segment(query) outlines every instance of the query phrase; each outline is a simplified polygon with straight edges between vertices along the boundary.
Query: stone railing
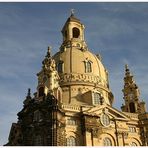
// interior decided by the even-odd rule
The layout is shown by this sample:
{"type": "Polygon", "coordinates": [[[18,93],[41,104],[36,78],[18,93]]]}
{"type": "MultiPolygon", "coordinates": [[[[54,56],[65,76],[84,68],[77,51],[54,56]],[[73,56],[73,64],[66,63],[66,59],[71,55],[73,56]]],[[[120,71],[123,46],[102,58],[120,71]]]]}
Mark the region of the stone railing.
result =
{"type": "Polygon", "coordinates": [[[72,82],[80,82],[89,83],[93,84],[91,83],[99,85],[106,87],[107,87],[107,82],[101,78],[102,77],[86,74],[82,74],[74,73],[72,74],[61,74],[60,77],[60,81],[61,83],[72,82]]]}

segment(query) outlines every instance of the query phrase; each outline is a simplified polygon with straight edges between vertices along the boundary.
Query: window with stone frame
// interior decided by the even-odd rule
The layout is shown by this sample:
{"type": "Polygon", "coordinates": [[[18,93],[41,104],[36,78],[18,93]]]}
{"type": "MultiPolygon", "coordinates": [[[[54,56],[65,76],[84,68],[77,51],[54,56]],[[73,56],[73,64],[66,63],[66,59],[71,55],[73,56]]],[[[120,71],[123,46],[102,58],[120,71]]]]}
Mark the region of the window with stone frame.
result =
{"type": "Polygon", "coordinates": [[[85,72],[87,73],[91,73],[92,71],[92,62],[90,61],[85,61],[85,72]]]}
{"type": "Polygon", "coordinates": [[[94,92],[93,95],[93,104],[96,105],[101,105],[102,101],[101,98],[102,100],[101,94],[99,93],[94,92]]]}
{"type": "Polygon", "coordinates": [[[67,138],[67,146],[76,146],[76,138],[72,136],[71,136],[67,138]]]}
{"type": "Polygon", "coordinates": [[[110,138],[106,137],[103,139],[103,146],[112,146],[112,143],[110,138]]]}
{"type": "Polygon", "coordinates": [[[63,61],[59,61],[57,65],[57,71],[60,73],[64,72],[63,71],[63,61]]]}
{"type": "Polygon", "coordinates": [[[37,109],[34,113],[34,119],[33,117],[34,121],[41,121],[42,117],[42,115],[40,111],[38,110],[37,109]]]}
{"type": "Polygon", "coordinates": [[[41,86],[38,91],[39,91],[39,97],[45,96],[44,95],[44,88],[45,87],[41,86]]]}
{"type": "Polygon", "coordinates": [[[73,33],[73,38],[79,38],[80,34],[80,30],[77,28],[75,27],[72,29],[73,33]]]}
{"type": "Polygon", "coordinates": [[[39,135],[35,135],[34,138],[34,146],[42,146],[43,145],[42,142],[42,137],[39,135]]]}

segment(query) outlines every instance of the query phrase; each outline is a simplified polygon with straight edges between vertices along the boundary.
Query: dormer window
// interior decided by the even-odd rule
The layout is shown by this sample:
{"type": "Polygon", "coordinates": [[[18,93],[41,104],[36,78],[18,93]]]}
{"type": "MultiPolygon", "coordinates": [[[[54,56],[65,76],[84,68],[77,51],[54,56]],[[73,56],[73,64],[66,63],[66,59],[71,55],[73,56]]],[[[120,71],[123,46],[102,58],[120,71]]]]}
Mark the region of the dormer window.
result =
{"type": "Polygon", "coordinates": [[[85,61],[85,72],[87,73],[91,73],[92,71],[92,62],[90,61],[85,61]]]}
{"type": "Polygon", "coordinates": [[[78,28],[74,27],[73,30],[73,38],[79,38],[80,34],[80,30],[78,28]]]}
{"type": "Polygon", "coordinates": [[[102,98],[100,94],[95,92],[94,94],[93,92],[93,104],[96,105],[101,105],[102,103],[102,98]]]}

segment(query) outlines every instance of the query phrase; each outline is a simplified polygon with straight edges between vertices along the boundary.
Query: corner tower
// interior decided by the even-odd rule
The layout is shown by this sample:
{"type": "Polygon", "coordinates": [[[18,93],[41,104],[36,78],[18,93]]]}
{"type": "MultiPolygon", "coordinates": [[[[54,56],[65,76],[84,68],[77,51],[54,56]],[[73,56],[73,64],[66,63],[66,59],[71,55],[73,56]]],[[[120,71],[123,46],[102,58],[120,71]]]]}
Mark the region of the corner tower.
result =
{"type": "Polygon", "coordinates": [[[124,89],[122,90],[124,95],[124,98],[123,98],[125,102],[125,103],[126,104],[121,107],[122,111],[126,112],[135,113],[145,113],[146,111],[145,103],[144,101],[140,101],[140,92],[138,87],[134,80],[133,76],[130,72],[129,67],[128,69],[128,65],[125,65],[125,70],[124,85],[124,89]]]}
{"type": "Polygon", "coordinates": [[[62,45],[61,43],[60,51],[53,56],[54,59],[57,65],[57,70],[60,77],[60,81],[59,84],[63,91],[62,99],[62,103],[64,104],[79,105],[77,106],[86,105],[97,105],[101,104],[101,102],[105,103],[109,105],[112,105],[113,101],[113,96],[109,88],[108,75],[108,73],[102,62],[100,57],[90,52],[90,50],[87,45],[85,41],[84,32],[85,27],[81,22],[80,20],[75,17],[73,13],[70,16],[67,20],[62,30],[63,40],[62,45]]]}

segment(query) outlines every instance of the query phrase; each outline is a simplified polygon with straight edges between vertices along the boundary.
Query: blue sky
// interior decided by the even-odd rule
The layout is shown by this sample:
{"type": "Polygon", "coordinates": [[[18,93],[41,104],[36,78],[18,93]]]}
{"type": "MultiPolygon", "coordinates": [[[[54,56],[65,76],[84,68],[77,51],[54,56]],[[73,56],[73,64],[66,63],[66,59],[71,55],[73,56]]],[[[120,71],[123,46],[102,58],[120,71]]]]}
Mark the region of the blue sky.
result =
{"type": "Polygon", "coordinates": [[[122,92],[124,72],[124,65],[128,64],[140,89],[141,93],[141,98],[148,104],[147,96],[148,98],[148,66],[148,9],[148,3],[102,3],[83,3],[79,2],[75,3],[1,3],[0,4],[0,95],[0,145],[4,145],[7,141],[12,122],[17,122],[17,114],[22,108],[28,87],[31,88],[32,92],[36,92],[37,80],[36,74],[41,70],[41,63],[46,53],[47,46],[51,45],[54,53],[58,50],[62,41],[61,29],[69,16],[71,7],[75,9],[75,14],[85,26],[85,38],[90,50],[94,53],[100,53],[103,58],[103,62],[109,73],[110,86],[115,98],[114,106],[119,109],[123,102],[123,96],[122,92]]]}

